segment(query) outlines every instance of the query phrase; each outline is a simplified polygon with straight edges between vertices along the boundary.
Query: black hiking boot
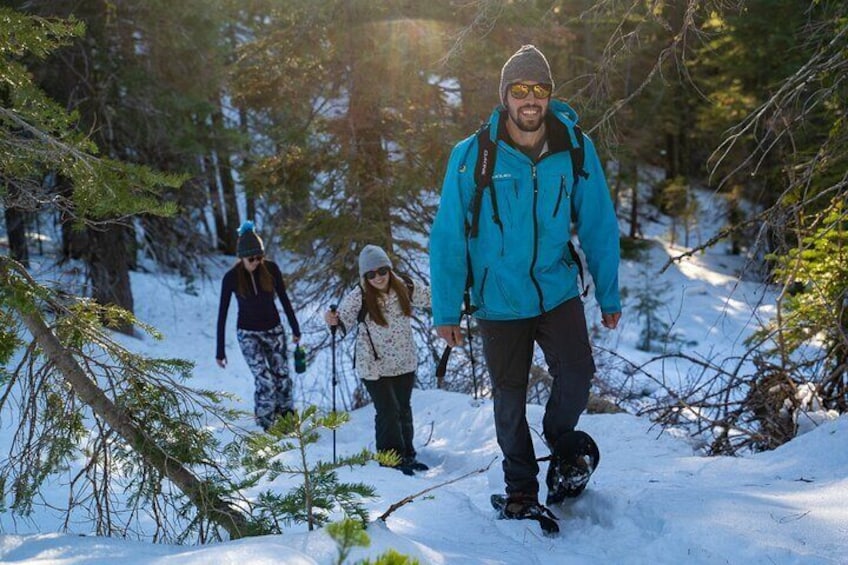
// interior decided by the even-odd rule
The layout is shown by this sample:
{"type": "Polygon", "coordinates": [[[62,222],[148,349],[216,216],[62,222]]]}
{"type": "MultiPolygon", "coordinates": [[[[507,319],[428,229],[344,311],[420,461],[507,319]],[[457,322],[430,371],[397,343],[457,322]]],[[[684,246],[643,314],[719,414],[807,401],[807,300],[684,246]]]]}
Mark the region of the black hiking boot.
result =
{"type": "Polygon", "coordinates": [[[523,520],[528,519],[537,521],[546,535],[556,535],[559,531],[556,516],[546,507],[539,503],[536,496],[513,493],[507,497],[496,493],[491,496],[491,504],[499,513],[499,519],[523,520]]]}
{"type": "Polygon", "coordinates": [[[429,470],[429,466],[417,460],[416,456],[410,456],[403,459],[402,464],[407,466],[414,471],[425,471],[429,470]]]}
{"type": "Polygon", "coordinates": [[[414,476],[414,470],[412,466],[411,466],[403,460],[396,465],[389,465],[381,463],[380,462],[380,466],[395,469],[399,471],[408,476],[414,476]]]}

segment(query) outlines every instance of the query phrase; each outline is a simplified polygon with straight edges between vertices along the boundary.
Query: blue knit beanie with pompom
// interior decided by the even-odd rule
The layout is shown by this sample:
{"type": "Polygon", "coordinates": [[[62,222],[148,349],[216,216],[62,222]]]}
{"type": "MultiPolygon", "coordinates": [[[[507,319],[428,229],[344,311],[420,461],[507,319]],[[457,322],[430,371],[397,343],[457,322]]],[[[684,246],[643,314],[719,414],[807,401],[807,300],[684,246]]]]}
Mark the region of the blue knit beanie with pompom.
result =
{"type": "Polygon", "coordinates": [[[237,245],[237,257],[242,258],[260,255],[264,255],[264,245],[260,237],[256,234],[253,221],[245,221],[240,227],[238,231],[239,235],[237,245]]]}

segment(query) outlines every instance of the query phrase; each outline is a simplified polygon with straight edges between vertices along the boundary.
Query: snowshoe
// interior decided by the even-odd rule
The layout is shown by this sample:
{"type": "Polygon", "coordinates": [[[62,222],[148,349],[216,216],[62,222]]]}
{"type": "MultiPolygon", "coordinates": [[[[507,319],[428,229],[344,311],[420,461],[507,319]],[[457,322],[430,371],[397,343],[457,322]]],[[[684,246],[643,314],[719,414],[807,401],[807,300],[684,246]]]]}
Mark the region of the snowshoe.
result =
{"type": "Polygon", "coordinates": [[[414,456],[412,457],[407,457],[403,459],[403,464],[409,467],[414,471],[425,471],[429,470],[429,466],[421,462],[414,456]]]}
{"type": "Polygon", "coordinates": [[[525,498],[511,499],[504,495],[500,494],[493,494],[490,499],[492,506],[498,513],[498,519],[513,519],[517,520],[526,519],[538,521],[545,535],[554,536],[559,532],[559,528],[556,516],[546,507],[540,504],[534,498],[525,498]]]}
{"type": "Polygon", "coordinates": [[[553,446],[551,455],[542,459],[550,461],[547,473],[546,481],[548,488],[546,504],[551,505],[560,503],[567,498],[574,498],[581,494],[586,487],[592,474],[597,467],[600,457],[598,446],[587,433],[580,431],[573,431],[562,435],[553,446]]]}

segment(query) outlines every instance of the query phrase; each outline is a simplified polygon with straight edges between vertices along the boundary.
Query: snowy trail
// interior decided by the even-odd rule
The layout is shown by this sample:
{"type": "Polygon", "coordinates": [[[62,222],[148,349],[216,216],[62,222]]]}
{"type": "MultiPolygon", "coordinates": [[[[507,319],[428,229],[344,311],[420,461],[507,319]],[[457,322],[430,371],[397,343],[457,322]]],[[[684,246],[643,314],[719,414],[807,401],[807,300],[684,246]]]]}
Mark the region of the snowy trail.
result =
{"type": "MultiPolygon", "coordinates": [[[[503,490],[499,460],[487,472],[441,488],[395,511],[381,527],[418,544],[426,563],[596,563],[600,561],[622,563],[836,563],[830,558],[802,548],[846,542],[845,530],[841,541],[829,540],[840,511],[827,502],[828,492],[848,486],[848,481],[836,472],[820,472],[813,483],[797,481],[810,470],[804,458],[780,457],[781,450],[748,458],[705,458],[693,454],[687,442],[651,430],[650,422],[630,415],[584,415],[580,426],[599,440],[603,460],[583,496],[553,509],[560,518],[560,535],[556,538],[544,537],[536,522],[497,520],[488,500],[489,494],[503,490]],[[760,459],[770,459],[769,465],[758,465],[760,459]],[[775,488],[789,497],[775,496],[775,488]],[[782,475],[774,476],[775,465],[782,475]]],[[[448,416],[435,425],[434,437],[437,441],[443,429],[451,437],[470,438],[465,452],[457,445],[431,446],[420,449],[421,460],[437,463],[428,473],[402,481],[393,476],[395,471],[377,468],[371,476],[382,495],[371,507],[375,515],[381,514],[393,501],[486,465],[498,452],[490,422],[491,404],[470,407],[467,397],[436,391],[415,391],[416,422],[423,422],[423,413],[443,413],[448,416]],[[449,416],[462,412],[462,420],[449,416]],[[384,483],[379,476],[388,473],[384,483]]],[[[821,441],[824,454],[838,448],[838,437],[848,432],[848,420],[842,418],[829,433],[821,429],[797,441],[821,441]]],[[[367,432],[373,412],[366,409],[354,413],[350,426],[367,432]]],[[[529,406],[529,417],[537,429],[542,415],[541,407],[529,406]]]]}

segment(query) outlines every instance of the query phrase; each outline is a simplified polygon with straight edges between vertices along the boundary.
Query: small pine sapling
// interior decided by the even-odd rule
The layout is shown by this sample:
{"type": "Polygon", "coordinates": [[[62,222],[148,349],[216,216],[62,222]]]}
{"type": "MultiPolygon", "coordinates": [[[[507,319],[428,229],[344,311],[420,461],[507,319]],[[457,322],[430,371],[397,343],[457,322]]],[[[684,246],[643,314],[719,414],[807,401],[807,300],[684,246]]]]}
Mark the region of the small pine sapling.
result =
{"type": "Polygon", "coordinates": [[[243,463],[254,484],[263,478],[271,482],[283,475],[299,478],[300,484],[285,494],[278,494],[269,490],[262,493],[256,503],[255,514],[270,531],[281,531],[281,524],[306,523],[310,531],[329,522],[333,512],[340,511],[348,518],[355,518],[363,524],[367,522],[368,515],[362,500],[376,496],[374,488],[364,483],[340,483],[336,470],[344,466],[363,465],[374,458],[365,448],[355,455],[337,458],[336,462],[326,462],[309,458],[308,448],[319,441],[322,430],[335,430],[350,419],[347,413],[337,412],[321,415],[316,406],[309,406],[301,412],[293,412],[277,421],[266,433],[252,435],[247,444],[243,463]]]}

